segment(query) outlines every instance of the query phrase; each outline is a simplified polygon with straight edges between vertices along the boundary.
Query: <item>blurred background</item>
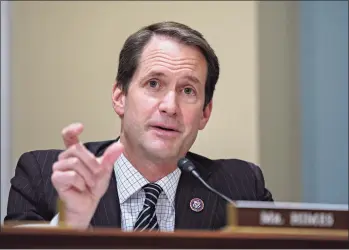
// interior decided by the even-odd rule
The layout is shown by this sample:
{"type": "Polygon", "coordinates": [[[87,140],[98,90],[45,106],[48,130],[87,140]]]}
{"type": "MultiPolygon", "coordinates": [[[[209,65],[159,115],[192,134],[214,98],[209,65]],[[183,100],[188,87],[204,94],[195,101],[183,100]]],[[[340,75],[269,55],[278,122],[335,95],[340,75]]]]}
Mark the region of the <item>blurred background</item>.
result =
{"type": "Polygon", "coordinates": [[[287,201],[348,204],[348,1],[223,1],[184,1],[131,1],[92,1],[86,2],[60,1],[1,1],[1,220],[5,217],[10,181],[19,157],[23,152],[39,149],[64,148],[60,134],[63,127],[78,120],[86,126],[81,138],[84,142],[113,139],[119,135],[120,123],[111,106],[111,92],[116,73],[119,52],[126,38],[141,27],[154,22],[169,20],[182,22],[202,32],[216,52],[221,64],[221,74],[214,97],[212,117],[206,129],[200,133],[191,151],[213,158],[239,158],[253,162],[261,166],[268,187],[277,201],[287,201]]]}

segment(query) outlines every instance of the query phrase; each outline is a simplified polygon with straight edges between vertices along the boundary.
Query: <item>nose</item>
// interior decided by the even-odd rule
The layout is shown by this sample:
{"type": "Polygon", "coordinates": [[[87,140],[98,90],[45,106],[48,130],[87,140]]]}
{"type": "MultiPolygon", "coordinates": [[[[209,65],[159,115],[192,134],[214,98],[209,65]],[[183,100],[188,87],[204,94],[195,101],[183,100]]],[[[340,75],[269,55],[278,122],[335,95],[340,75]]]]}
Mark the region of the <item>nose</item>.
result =
{"type": "Polygon", "coordinates": [[[177,114],[178,107],[177,104],[176,95],[175,91],[169,91],[164,97],[161,102],[159,106],[159,109],[161,113],[165,113],[171,116],[173,116],[177,114]]]}

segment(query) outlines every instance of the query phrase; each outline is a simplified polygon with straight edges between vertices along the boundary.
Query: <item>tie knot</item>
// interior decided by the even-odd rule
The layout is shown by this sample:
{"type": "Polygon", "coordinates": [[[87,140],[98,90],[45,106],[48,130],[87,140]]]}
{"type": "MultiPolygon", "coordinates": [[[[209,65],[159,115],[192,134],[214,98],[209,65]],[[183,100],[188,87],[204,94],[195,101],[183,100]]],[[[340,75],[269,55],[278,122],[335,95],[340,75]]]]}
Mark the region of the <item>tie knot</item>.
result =
{"type": "Polygon", "coordinates": [[[161,186],[160,186],[157,184],[153,183],[149,183],[143,187],[143,189],[145,193],[146,198],[145,200],[145,204],[149,206],[155,206],[162,190],[161,186]]]}

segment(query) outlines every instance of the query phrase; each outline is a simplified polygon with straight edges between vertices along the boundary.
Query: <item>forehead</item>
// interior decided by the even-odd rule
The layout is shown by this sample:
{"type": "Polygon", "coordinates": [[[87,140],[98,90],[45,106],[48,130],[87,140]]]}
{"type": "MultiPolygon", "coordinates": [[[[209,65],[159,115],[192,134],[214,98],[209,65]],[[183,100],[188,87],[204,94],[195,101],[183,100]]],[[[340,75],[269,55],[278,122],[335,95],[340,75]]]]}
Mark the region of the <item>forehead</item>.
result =
{"type": "Polygon", "coordinates": [[[181,74],[188,75],[194,75],[201,81],[205,83],[207,71],[207,66],[206,59],[198,48],[181,43],[171,38],[163,36],[153,36],[145,47],[139,61],[138,69],[140,74],[144,75],[153,70],[166,72],[169,73],[176,73],[179,77],[181,74]]]}

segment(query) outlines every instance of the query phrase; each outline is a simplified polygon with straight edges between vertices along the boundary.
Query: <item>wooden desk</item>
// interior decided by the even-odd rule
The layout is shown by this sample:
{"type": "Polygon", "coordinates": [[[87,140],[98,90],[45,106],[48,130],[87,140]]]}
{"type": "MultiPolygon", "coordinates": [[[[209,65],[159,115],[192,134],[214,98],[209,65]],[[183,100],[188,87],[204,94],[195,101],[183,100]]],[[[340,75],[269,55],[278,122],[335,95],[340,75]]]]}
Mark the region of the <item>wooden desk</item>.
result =
{"type": "Polygon", "coordinates": [[[3,248],[94,248],[178,248],[199,248],[203,249],[214,248],[265,248],[269,249],[274,248],[311,248],[315,249],[328,248],[348,248],[348,236],[343,236],[306,235],[300,234],[283,234],[245,233],[239,232],[233,233],[205,231],[176,231],[175,233],[143,232],[137,232],[129,233],[114,229],[95,229],[92,231],[79,231],[56,228],[6,228],[1,228],[0,239],[0,247],[3,248]]]}

